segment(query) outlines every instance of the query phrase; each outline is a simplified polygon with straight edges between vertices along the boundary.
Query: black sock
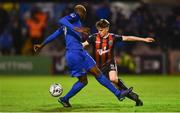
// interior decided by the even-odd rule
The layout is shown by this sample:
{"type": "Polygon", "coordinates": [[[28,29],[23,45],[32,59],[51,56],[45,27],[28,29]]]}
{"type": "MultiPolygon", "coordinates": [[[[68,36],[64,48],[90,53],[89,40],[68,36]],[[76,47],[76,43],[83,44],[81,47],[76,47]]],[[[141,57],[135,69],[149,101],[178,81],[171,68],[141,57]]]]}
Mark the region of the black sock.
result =
{"type": "Polygon", "coordinates": [[[128,88],[123,82],[121,79],[118,79],[118,85],[119,89],[123,89],[124,90],[128,89],[128,88]]]}

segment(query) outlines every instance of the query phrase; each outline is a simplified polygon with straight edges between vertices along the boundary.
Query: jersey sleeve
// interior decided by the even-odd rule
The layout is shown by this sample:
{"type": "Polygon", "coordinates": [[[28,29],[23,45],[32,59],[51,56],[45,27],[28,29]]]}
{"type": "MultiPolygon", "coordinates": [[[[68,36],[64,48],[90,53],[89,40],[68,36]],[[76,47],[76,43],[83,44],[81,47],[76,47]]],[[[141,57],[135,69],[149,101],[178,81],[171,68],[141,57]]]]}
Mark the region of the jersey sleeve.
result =
{"type": "Polygon", "coordinates": [[[42,45],[45,45],[57,38],[58,36],[63,34],[64,32],[63,33],[63,28],[62,27],[58,29],[48,37],[43,41],[42,45]]]}
{"type": "Polygon", "coordinates": [[[91,36],[90,34],[87,40],[88,43],[90,44],[95,43],[96,34],[92,34],[91,36]]]}
{"type": "Polygon", "coordinates": [[[115,41],[122,41],[122,36],[117,34],[112,34],[113,37],[115,41]]]}
{"type": "Polygon", "coordinates": [[[64,17],[69,21],[76,21],[80,19],[79,15],[76,13],[72,13],[64,17]]]}
{"type": "Polygon", "coordinates": [[[79,15],[75,13],[71,13],[71,14],[61,18],[59,21],[59,24],[62,25],[66,26],[67,27],[72,30],[74,29],[74,24],[73,26],[71,22],[76,21],[78,21],[80,19],[79,15]]]}

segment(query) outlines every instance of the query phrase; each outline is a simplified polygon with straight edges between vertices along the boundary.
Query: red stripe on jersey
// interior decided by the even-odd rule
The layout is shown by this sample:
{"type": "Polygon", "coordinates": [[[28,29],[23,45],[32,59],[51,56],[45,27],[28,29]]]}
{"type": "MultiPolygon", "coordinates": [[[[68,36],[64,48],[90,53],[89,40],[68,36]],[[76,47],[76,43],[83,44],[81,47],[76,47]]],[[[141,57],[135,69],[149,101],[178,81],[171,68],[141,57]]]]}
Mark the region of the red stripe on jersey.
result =
{"type": "MultiPolygon", "coordinates": [[[[102,43],[102,48],[101,48],[104,52],[107,48],[107,39],[103,38],[102,43]]],[[[106,60],[106,55],[107,53],[103,54],[102,54],[101,58],[102,60],[102,64],[101,62],[102,65],[106,62],[107,58],[106,60]]]]}
{"type": "Polygon", "coordinates": [[[95,42],[95,59],[97,64],[99,65],[99,54],[97,50],[100,49],[100,43],[101,45],[100,40],[100,36],[101,35],[97,34],[95,42]]]}

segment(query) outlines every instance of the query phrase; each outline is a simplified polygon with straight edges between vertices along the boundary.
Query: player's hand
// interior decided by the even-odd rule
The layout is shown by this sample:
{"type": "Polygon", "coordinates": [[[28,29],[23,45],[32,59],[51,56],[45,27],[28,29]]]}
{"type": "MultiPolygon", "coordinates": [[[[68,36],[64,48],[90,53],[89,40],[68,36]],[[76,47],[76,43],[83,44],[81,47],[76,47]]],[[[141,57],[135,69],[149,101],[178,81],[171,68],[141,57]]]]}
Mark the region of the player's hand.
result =
{"type": "Polygon", "coordinates": [[[40,44],[36,44],[35,46],[34,44],[34,50],[35,52],[39,52],[42,47],[40,44]]]}
{"type": "Polygon", "coordinates": [[[148,43],[156,41],[152,38],[148,37],[143,40],[148,43]]]}
{"type": "Polygon", "coordinates": [[[74,27],[75,31],[82,33],[86,35],[88,35],[90,32],[90,28],[86,27],[80,27],[82,28],[75,27],[75,29],[74,27]]]}
{"type": "Polygon", "coordinates": [[[90,28],[86,27],[82,27],[82,28],[84,31],[85,32],[88,34],[90,34],[90,28]]]}

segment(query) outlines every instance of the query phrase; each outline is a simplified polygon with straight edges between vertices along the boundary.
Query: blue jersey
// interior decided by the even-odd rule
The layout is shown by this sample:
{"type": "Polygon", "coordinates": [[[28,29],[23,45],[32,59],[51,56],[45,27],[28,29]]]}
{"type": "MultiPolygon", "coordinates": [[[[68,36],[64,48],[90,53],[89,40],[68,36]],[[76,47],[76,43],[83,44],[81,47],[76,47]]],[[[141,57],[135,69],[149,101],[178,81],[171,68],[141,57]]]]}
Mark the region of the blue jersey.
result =
{"type": "Polygon", "coordinates": [[[81,23],[79,15],[76,13],[71,13],[71,14],[64,17],[59,20],[59,23],[61,27],[59,28],[53,33],[48,37],[46,39],[43,43],[43,45],[45,45],[52,41],[56,38],[58,38],[56,37],[63,34],[65,35],[66,45],[66,49],[71,50],[75,50],[73,49],[79,50],[77,49],[82,49],[83,47],[81,43],[82,41],[82,37],[80,33],[75,31],[74,28],[75,27],[81,27],[81,23]]]}
{"type": "Polygon", "coordinates": [[[70,50],[74,50],[83,49],[83,47],[81,43],[82,42],[82,38],[81,33],[78,32],[74,30],[75,27],[79,27],[83,26],[81,24],[80,17],[77,13],[73,12],[75,13],[71,13],[71,14],[64,17],[59,20],[59,22],[62,26],[63,25],[64,32],[66,43],[66,49],[70,50]]]}
{"type": "Polygon", "coordinates": [[[59,35],[63,34],[64,32],[66,44],[66,54],[65,56],[68,67],[71,75],[76,77],[80,76],[84,76],[88,70],[95,66],[95,62],[91,56],[83,49],[82,42],[81,44],[82,38],[81,33],[75,31],[74,28],[77,27],[81,27],[81,25],[80,16],[76,13],[71,13],[71,14],[64,17],[59,20],[59,24],[63,27],[61,27],[48,37],[43,43],[43,45],[45,45],[53,40],[59,35]]]}

